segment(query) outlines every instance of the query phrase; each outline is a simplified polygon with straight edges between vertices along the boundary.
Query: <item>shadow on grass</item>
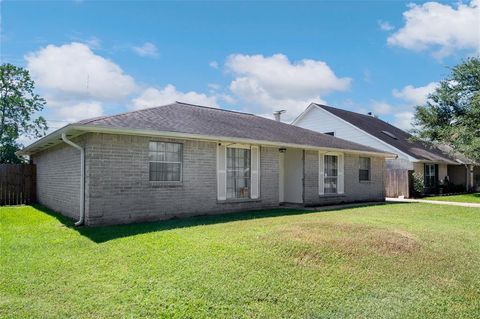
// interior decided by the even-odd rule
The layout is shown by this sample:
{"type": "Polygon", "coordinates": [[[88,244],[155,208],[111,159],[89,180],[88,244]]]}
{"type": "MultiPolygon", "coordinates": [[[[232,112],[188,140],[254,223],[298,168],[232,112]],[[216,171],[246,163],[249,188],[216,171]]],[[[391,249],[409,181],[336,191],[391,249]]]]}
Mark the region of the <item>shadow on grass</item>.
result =
{"type": "MultiPolygon", "coordinates": [[[[83,227],[75,227],[73,220],[58,213],[39,205],[34,205],[36,209],[49,215],[55,218],[66,226],[73,229],[83,236],[84,236],[96,243],[101,243],[120,238],[153,232],[190,227],[247,220],[294,215],[315,213],[321,210],[309,209],[282,208],[267,210],[246,211],[244,212],[208,215],[204,215],[182,218],[174,218],[161,221],[107,226],[83,227]]],[[[321,211],[338,210],[343,210],[358,207],[364,207],[380,205],[398,205],[399,203],[378,202],[378,203],[363,204],[359,203],[343,207],[328,206],[322,207],[321,211]]]]}

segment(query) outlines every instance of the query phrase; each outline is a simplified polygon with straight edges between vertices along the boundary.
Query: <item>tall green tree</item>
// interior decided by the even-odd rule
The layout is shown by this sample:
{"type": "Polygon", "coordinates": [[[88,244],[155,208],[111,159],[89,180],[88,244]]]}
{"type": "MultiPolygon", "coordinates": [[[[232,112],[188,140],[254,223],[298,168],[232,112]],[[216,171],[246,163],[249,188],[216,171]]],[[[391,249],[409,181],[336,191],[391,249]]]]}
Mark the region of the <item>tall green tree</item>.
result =
{"type": "Polygon", "coordinates": [[[19,136],[34,137],[40,137],[44,135],[48,127],[44,118],[40,116],[36,116],[37,112],[41,111],[45,105],[45,100],[34,92],[34,82],[26,69],[9,64],[2,64],[0,67],[0,163],[20,163],[21,161],[15,154],[22,146],[18,141],[19,136]]]}
{"type": "Polygon", "coordinates": [[[452,145],[453,150],[462,153],[470,159],[480,162],[480,61],[479,57],[473,57],[465,60],[460,64],[452,68],[450,73],[447,78],[440,82],[439,87],[430,95],[428,100],[425,105],[421,105],[416,107],[413,132],[416,137],[436,143],[452,145]]]}

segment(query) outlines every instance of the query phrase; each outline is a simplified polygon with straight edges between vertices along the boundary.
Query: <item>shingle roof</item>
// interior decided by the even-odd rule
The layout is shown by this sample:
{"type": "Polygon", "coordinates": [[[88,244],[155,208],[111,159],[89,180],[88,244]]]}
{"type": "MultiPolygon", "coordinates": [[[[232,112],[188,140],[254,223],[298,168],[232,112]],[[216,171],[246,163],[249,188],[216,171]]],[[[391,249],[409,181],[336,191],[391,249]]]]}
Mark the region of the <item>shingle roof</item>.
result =
{"type": "Polygon", "coordinates": [[[314,147],[350,150],[364,152],[386,153],[386,152],[327,135],[251,114],[189,104],[180,102],[111,116],[98,117],[77,122],[72,125],[109,127],[115,129],[138,130],[146,130],[166,132],[171,132],[230,138],[244,139],[313,146],[314,147]]]}
{"type": "Polygon", "coordinates": [[[436,147],[427,144],[420,141],[411,141],[410,139],[412,135],[378,118],[345,110],[319,104],[314,104],[319,107],[348,122],[375,137],[387,143],[401,151],[419,160],[446,162],[454,164],[459,164],[454,157],[442,151],[436,147]]]}

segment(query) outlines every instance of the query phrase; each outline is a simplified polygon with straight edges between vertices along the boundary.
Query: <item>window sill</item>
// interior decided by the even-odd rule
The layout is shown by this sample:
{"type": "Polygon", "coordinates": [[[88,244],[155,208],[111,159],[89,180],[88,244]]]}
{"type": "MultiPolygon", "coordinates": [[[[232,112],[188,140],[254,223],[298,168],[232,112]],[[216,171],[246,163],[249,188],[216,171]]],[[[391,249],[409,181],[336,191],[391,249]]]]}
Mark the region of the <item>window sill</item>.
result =
{"type": "Polygon", "coordinates": [[[244,198],[240,198],[242,199],[235,199],[217,200],[218,205],[219,204],[225,204],[238,203],[255,202],[260,202],[261,200],[260,198],[256,199],[244,198]]]}
{"type": "Polygon", "coordinates": [[[181,181],[175,182],[177,181],[149,181],[151,187],[156,188],[168,188],[183,187],[183,182],[181,181]]]}
{"type": "Polygon", "coordinates": [[[323,195],[319,195],[320,198],[329,198],[342,197],[346,197],[346,194],[325,194],[323,195]]]}
{"type": "Polygon", "coordinates": [[[372,180],[360,180],[359,183],[366,184],[371,184],[372,182],[372,180]]]}

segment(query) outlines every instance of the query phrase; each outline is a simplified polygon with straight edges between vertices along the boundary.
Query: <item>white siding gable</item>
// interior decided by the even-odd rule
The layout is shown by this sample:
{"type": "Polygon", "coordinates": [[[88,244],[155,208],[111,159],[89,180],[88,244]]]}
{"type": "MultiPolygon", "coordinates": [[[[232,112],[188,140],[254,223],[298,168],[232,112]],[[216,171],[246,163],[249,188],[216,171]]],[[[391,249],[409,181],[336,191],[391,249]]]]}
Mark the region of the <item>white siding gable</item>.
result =
{"type": "Polygon", "coordinates": [[[330,132],[334,132],[334,136],[340,138],[353,142],[371,147],[398,155],[400,160],[415,161],[415,159],[405,154],[400,152],[396,148],[392,147],[360,129],[325,110],[319,107],[313,106],[315,107],[310,107],[298,118],[291,124],[304,128],[323,133],[330,132]]]}

